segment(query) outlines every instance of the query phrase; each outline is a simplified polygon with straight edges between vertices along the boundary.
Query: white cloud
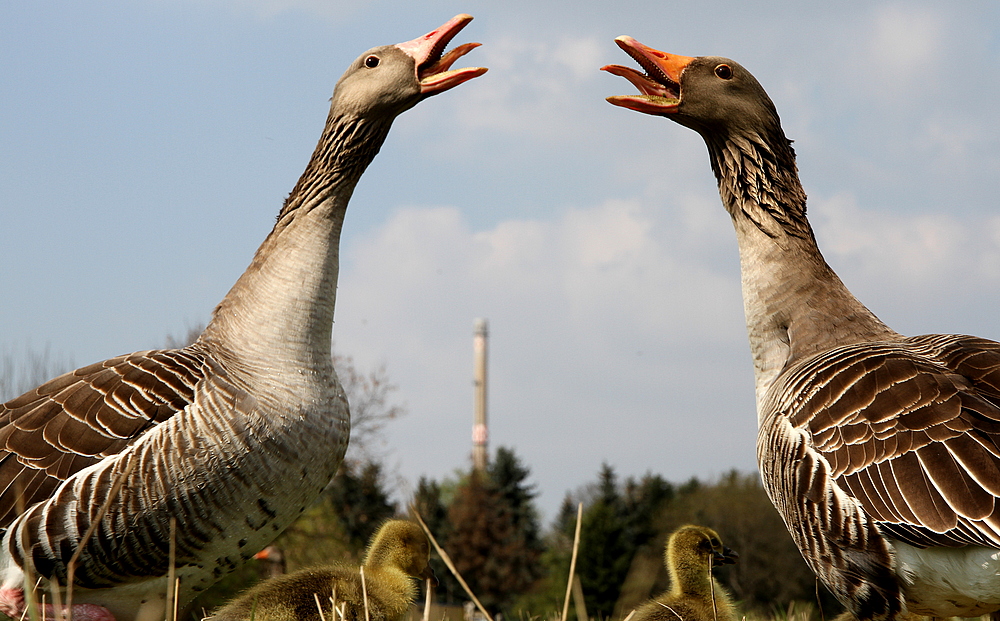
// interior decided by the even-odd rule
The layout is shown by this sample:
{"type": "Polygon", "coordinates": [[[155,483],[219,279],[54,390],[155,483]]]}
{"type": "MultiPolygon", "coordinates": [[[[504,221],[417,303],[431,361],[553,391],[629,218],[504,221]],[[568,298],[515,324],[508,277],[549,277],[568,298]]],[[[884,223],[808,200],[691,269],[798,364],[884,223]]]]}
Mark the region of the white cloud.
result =
{"type": "Polygon", "coordinates": [[[852,196],[845,194],[822,200],[815,200],[811,213],[817,227],[822,230],[821,246],[827,254],[860,263],[865,271],[891,275],[894,280],[903,280],[913,284],[945,276],[957,260],[965,263],[971,240],[967,226],[945,213],[902,215],[897,213],[865,211],[859,208],[852,196]]]}
{"type": "Polygon", "coordinates": [[[909,4],[894,4],[878,8],[870,25],[871,29],[866,47],[867,55],[854,67],[864,67],[870,81],[868,86],[878,98],[891,98],[910,96],[926,100],[937,81],[933,78],[943,67],[942,61],[947,57],[945,51],[946,32],[948,21],[943,11],[909,4]]]}
{"type": "Polygon", "coordinates": [[[593,334],[595,342],[607,339],[679,341],[693,338],[718,339],[713,327],[720,319],[718,299],[727,297],[732,305],[739,304],[736,271],[718,275],[685,255],[685,247],[670,246],[670,239],[684,233],[666,229],[684,224],[662,221],[665,210],[645,208],[635,202],[611,200],[595,207],[566,209],[551,220],[508,220],[484,231],[472,231],[458,209],[446,207],[400,209],[375,233],[351,243],[349,267],[341,274],[341,290],[352,290],[338,307],[338,321],[342,324],[359,318],[388,323],[399,322],[398,309],[407,308],[406,322],[422,320],[424,334],[442,334],[428,327],[444,320],[441,331],[452,325],[453,312],[441,312],[442,307],[462,309],[467,319],[491,307],[524,321],[559,313],[576,329],[593,334]]]}
{"type": "Polygon", "coordinates": [[[576,137],[581,130],[578,111],[581,105],[600,104],[601,100],[588,94],[583,85],[597,80],[606,45],[596,38],[578,38],[564,37],[556,41],[522,39],[507,37],[492,40],[482,48],[482,64],[490,68],[489,80],[483,80],[477,89],[469,91],[469,102],[459,110],[459,117],[469,129],[490,129],[516,135],[527,135],[535,139],[576,137]]]}
{"type": "Polygon", "coordinates": [[[998,336],[993,318],[995,306],[1000,298],[1000,215],[954,214],[942,211],[913,214],[866,210],[859,207],[850,194],[814,201],[812,216],[820,246],[830,263],[856,295],[893,327],[905,333],[934,332],[968,332],[994,338],[998,336]]]}

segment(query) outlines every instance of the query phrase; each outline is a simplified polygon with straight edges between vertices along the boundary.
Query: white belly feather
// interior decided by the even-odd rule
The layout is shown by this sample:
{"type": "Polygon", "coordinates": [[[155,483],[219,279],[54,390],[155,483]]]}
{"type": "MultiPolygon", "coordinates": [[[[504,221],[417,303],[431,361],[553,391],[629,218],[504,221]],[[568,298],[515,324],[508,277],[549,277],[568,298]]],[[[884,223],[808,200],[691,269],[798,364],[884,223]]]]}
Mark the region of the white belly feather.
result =
{"type": "Polygon", "coordinates": [[[975,546],[956,548],[937,547],[919,548],[892,539],[897,558],[897,573],[902,580],[907,607],[910,613],[933,616],[958,616],[967,617],[978,616],[995,610],[1000,603],[1000,549],[975,546]]]}

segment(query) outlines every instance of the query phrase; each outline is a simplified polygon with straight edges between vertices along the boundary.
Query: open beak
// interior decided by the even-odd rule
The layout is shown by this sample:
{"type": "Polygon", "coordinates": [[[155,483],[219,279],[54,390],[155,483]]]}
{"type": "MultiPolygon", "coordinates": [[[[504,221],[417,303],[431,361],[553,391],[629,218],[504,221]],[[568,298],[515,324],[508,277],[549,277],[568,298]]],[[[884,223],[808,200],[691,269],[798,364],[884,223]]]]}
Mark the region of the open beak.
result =
{"type": "Polygon", "coordinates": [[[734,550],[724,545],[722,552],[714,552],[713,557],[713,567],[728,564],[735,564],[740,556],[734,550]]]}
{"type": "Polygon", "coordinates": [[[452,70],[451,65],[459,58],[479,46],[479,43],[467,43],[454,48],[444,55],[444,50],[453,37],[474,19],[470,14],[459,14],[438,28],[414,40],[395,45],[414,59],[416,67],[417,78],[420,84],[421,94],[426,97],[448,90],[462,83],[485,73],[488,68],[480,67],[470,67],[452,70]]]}
{"type": "Polygon", "coordinates": [[[607,97],[607,102],[647,114],[662,115],[675,113],[680,105],[681,93],[680,82],[682,72],[695,58],[669,54],[644,45],[629,36],[616,37],[615,42],[641,66],[645,73],[640,72],[632,68],[619,65],[607,65],[600,69],[625,78],[638,88],[640,95],[607,97]]]}

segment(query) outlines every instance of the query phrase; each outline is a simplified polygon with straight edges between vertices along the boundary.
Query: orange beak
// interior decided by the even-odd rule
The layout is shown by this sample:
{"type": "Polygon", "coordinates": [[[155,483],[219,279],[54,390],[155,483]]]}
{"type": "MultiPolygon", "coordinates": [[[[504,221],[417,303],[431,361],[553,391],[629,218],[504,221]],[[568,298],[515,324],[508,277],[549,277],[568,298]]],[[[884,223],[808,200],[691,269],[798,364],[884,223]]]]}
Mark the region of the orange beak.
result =
{"type": "Polygon", "coordinates": [[[442,56],[444,50],[453,37],[474,19],[470,14],[459,14],[438,28],[414,40],[395,45],[414,59],[422,96],[426,97],[448,90],[464,82],[484,74],[488,68],[480,67],[473,67],[451,70],[451,65],[459,58],[479,46],[479,42],[460,45],[442,56]]]}
{"type": "Polygon", "coordinates": [[[620,36],[614,41],[644,69],[644,74],[632,68],[619,65],[607,65],[600,69],[625,78],[638,88],[640,95],[607,97],[610,103],[648,114],[661,115],[671,114],[677,111],[681,97],[680,81],[684,70],[695,58],[666,53],[647,46],[628,36],[620,36]]]}

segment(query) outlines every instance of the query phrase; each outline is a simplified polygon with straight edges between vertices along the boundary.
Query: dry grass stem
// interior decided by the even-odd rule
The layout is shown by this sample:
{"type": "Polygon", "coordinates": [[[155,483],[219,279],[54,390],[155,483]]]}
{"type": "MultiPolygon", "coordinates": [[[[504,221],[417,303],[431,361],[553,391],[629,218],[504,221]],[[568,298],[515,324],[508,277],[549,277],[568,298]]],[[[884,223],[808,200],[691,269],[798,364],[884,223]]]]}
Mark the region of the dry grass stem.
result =
{"type": "Polygon", "coordinates": [[[95,532],[114,499],[118,494],[127,478],[139,461],[129,456],[128,463],[124,469],[118,473],[107,497],[99,509],[97,514],[77,546],[77,547],[67,566],[67,588],[66,609],[71,611],[75,569],[76,564],[86,544],[95,532]]]}
{"type": "Polygon", "coordinates": [[[713,606],[713,620],[718,621],[717,609],[717,605],[715,593],[715,582],[712,575],[712,560],[713,559],[709,558],[708,563],[708,577],[710,585],[712,602],[713,606]]]}
{"type": "Polygon", "coordinates": [[[53,617],[57,620],[71,621],[71,616],[68,608],[64,608],[62,605],[62,600],[60,590],[60,586],[57,578],[54,575],[51,580],[51,586],[50,588],[53,599],[54,608],[55,612],[53,617]]]}
{"type": "Polygon", "coordinates": [[[320,617],[320,621],[325,621],[325,615],[323,611],[322,606],[318,594],[314,592],[314,598],[317,609],[320,617]]]}
{"type": "Polygon", "coordinates": [[[173,613],[173,618],[171,618],[171,612],[174,602],[177,597],[177,590],[174,585],[175,579],[176,549],[176,517],[170,517],[170,533],[168,557],[167,591],[165,611],[165,621],[176,621],[176,612],[173,613]]]}
{"type": "Polygon", "coordinates": [[[430,617],[433,585],[430,579],[425,579],[425,603],[422,621],[430,621],[430,617]]]}
{"type": "Polygon", "coordinates": [[[657,604],[663,607],[668,610],[676,616],[681,621],[683,621],[683,618],[673,609],[665,604],[661,602],[657,602],[657,604]]]}
{"type": "Polygon", "coordinates": [[[363,601],[365,612],[365,621],[370,621],[370,617],[368,599],[363,565],[360,569],[361,584],[362,588],[363,601]]]}
{"type": "Polygon", "coordinates": [[[343,606],[339,610],[337,604],[337,600],[336,583],[332,587],[331,595],[330,599],[331,603],[331,612],[333,619],[330,621],[336,621],[339,613],[340,618],[343,619],[345,618],[345,614],[343,606]]]}
{"type": "Polygon", "coordinates": [[[174,585],[173,612],[173,621],[177,621],[178,616],[179,602],[179,587],[180,577],[175,578],[174,585]]]}
{"type": "MultiPolygon", "coordinates": [[[[561,619],[561,621],[567,621],[568,611],[570,598],[578,552],[581,529],[583,507],[582,502],[578,504],[578,510],[571,561],[568,580],[567,587],[561,619]]],[[[587,620],[581,619],[577,621],[585,621],[587,620]]]]}
{"type": "Polygon", "coordinates": [[[494,621],[491,615],[489,614],[458,571],[448,554],[440,546],[422,518],[414,505],[411,505],[411,511],[427,535],[439,555],[445,563],[448,568],[488,621],[494,621]]]}

